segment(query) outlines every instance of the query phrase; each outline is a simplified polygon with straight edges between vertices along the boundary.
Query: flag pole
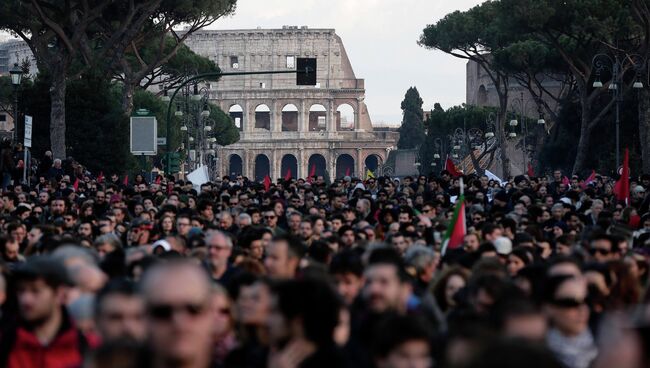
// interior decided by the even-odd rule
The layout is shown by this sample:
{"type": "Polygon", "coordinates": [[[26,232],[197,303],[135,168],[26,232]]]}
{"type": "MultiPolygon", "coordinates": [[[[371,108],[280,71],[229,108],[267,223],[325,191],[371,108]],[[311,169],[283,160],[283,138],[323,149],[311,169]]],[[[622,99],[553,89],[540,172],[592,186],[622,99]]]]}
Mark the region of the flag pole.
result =
{"type": "Polygon", "coordinates": [[[464,184],[463,179],[464,178],[460,177],[460,195],[464,195],[464,184]]]}

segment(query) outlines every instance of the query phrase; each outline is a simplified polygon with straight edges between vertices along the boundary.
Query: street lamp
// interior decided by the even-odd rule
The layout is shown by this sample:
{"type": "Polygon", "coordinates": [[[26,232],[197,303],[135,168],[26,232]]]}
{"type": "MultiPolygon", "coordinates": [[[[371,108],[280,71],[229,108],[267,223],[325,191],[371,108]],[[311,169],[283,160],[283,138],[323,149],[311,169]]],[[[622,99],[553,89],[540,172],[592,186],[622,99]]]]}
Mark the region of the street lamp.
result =
{"type": "Polygon", "coordinates": [[[13,67],[9,72],[11,77],[11,82],[13,87],[14,97],[14,117],[13,115],[14,123],[13,142],[16,143],[18,137],[17,136],[18,124],[19,120],[18,113],[18,89],[21,83],[23,74],[23,71],[16,62],[13,67]]]}
{"type": "Polygon", "coordinates": [[[626,55],[622,61],[619,58],[618,54],[614,52],[614,58],[602,53],[594,56],[592,60],[592,65],[595,71],[595,80],[592,85],[595,88],[600,88],[604,86],[601,80],[601,74],[604,70],[612,73],[610,83],[607,90],[613,91],[616,108],[615,119],[616,161],[616,167],[620,166],[620,106],[623,101],[624,77],[625,72],[631,67],[636,73],[635,80],[631,87],[638,90],[644,87],[640,79],[641,74],[646,67],[647,61],[643,56],[636,54],[626,55]]]}
{"type": "MultiPolygon", "coordinates": [[[[519,97],[512,100],[513,108],[517,107],[520,116],[521,124],[521,129],[523,145],[523,160],[524,172],[526,169],[528,156],[526,139],[528,136],[528,124],[527,126],[528,113],[531,109],[531,103],[537,106],[538,117],[537,122],[538,126],[546,125],[543,116],[540,99],[538,98],[529,99],[524,102],[524,94],[522,90],[519,97]]],[[[517,135],[514,129],[518,124],[513,125],[511,120],[510,126],[514,128],[511,133],[508,134],[509,138],[515,138],[517,135]]],[[[516,110],[512,113],[516,114],[516,110]]]]}
{"type": "Polygon", "coordinates": [[[18,63],[15,63],[13,67],[9,72],[11,76],[11,81],[13,86],[17,88],[21,83],[23,74],[23,70],[19,67],[18,63]]]}
{"type": "Polygon", "coordinates": [[[163,85],[163,96],[161,97],[161,101],[166,102],[170,102],[170,98],[168,92],[168,91],[163,85]]]}

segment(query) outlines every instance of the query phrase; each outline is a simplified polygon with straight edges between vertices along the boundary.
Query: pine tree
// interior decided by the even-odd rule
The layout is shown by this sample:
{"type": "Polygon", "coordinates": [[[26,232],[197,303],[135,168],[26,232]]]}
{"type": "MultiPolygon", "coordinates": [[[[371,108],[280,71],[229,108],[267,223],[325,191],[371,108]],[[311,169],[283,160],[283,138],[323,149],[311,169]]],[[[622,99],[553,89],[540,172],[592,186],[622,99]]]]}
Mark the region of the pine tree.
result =
{"type": "Polygon", "coordinates": [[[398,148],[403,149],[411,149],[419,147],[424,141],[425,136],[423,122],[423,111],[422,109],[423,101],[415,87],[410,87],[407,91],[401,105],[403,112],[403,118],[401,126],[399,129],[400,137],[398,143],[398,148]]]}

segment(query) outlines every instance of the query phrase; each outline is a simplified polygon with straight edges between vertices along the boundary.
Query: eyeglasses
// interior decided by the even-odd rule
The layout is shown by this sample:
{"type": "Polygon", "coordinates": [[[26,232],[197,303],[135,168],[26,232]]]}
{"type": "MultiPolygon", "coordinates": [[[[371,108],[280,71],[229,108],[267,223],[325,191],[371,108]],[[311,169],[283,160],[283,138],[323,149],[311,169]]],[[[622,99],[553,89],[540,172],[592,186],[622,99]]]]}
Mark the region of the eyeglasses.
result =
{"type": "Polygon", "coordinates": [[[43,212],[41,211],[33,211],[33,214],[36,215],[42,215],[43,212]]]}
{"type": "Polygon", "coordinates": [[[205,309],[205,305],[196,303],[188,303],[184,304],[179,304],[175,305],[169,304],[164,304],[152,305],[148,306],[148,314],[155,319],[163,321],[167,321],[171,320],[176,313],[184,313],[192,317],[195,317],[201,314],[205,309]]]}
{"type": "Polygon", "coordinates": [[[321,197],[318,199],[322,200],[326,200],[329,198],[325,197],[321,197]]]}
{"type": "Polygon", "coordinates": [[[188,223],[178,223],[177,226],[182,227],[189,226],[192,224],[188,223]]]}
{"type": "Polygon", "coordinates": [[[265,219],[274,219],[277,217],[275,216],[264,216],[265,219]]]}
{"type": "Polygon", "coordinates": [[[423,213],[428,213],[433,212],[433,209],[427,208],[425,209],[423,209],[423,213]]]}
{"type": "Polygon", "coordinates": [[[551,301],[551,303],[555,306],[561,308],[577,308],[585,304],[586,300],[585,299],[565,298],[556,298],[551,301]]]}
{"type": "Polygon", "coordinates": [[[600,248],[592,248],[588,251],[591,255],[595,255],[597,253],[603,255],[607,255],[611,253],[611,251],[606,249],[600,248]]]}

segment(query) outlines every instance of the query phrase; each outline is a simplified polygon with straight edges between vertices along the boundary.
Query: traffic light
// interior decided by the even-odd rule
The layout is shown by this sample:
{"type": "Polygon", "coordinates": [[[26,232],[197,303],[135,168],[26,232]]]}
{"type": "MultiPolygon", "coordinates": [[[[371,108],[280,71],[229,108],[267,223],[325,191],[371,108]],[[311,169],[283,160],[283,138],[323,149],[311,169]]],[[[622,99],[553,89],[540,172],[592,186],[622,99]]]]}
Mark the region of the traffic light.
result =
{"type": "Polygon", "coordinates": [[[317,82],[317,76],[316,72],[317,68],[317,58],[297,58],[297,72],[296,81],[297,85],[315,86],[317,82]]]}
{"type": "Polygon", "coordinates": [[[180,153],[176,152],[171,152],[164,155],[163,161],[163,165],[165,173],[170,174],[178,173],[180,170],[180,153]]]}

